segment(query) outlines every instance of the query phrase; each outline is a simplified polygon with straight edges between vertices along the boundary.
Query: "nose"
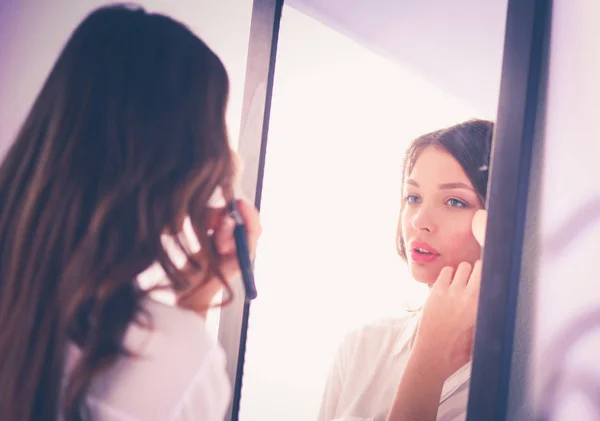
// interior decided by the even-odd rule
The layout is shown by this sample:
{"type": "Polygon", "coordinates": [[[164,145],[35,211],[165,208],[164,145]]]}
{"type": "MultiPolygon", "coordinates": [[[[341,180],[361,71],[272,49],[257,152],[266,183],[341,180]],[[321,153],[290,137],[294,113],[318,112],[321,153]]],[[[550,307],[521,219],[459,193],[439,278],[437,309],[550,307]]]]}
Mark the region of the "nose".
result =
{"type": "Polygon", "coordinates": [[[415,230],[431,232],[435,231],[435,225],[433,213],[427,206],[420,206],[418,210],[414,216],[412,221],[412,225],[415,230]]]}

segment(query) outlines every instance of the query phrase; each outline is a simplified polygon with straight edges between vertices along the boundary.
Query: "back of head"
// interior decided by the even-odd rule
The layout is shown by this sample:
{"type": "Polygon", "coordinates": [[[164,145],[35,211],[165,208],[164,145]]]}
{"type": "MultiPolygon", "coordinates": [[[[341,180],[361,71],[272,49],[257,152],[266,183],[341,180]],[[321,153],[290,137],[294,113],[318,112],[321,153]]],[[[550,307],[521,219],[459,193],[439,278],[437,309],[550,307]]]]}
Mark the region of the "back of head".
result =
{"type": "MultiPolygon", "coordinates": [[[[122,355],[121,341],[128,324],[136,317],[142,294],[134,284],[135,276],[158,259],[178,288],[184,286],[184,277],[173,267],[161,246],[160,233],[174,229],[183,212],[189,214],[202,246],[209,243],[202,220],[206,202],[217,185],[228,185],[233,177],[233,163],[225,125],[228,84],[226,71],[217,56],[184,26],[164,16],[149,14],[138,7],[112,6],[95,10],[79,25],[64,48],[0,168],[0,414],[11,421],[50,420],[59,411],[65,344],[71,340],[82,348],[82,357],[65,392],[65,421],[80,419],[83,400],[93,375],[122,355]]],[[[220,274],[214,256],[209,256],[208,272],[220,274]]]]}

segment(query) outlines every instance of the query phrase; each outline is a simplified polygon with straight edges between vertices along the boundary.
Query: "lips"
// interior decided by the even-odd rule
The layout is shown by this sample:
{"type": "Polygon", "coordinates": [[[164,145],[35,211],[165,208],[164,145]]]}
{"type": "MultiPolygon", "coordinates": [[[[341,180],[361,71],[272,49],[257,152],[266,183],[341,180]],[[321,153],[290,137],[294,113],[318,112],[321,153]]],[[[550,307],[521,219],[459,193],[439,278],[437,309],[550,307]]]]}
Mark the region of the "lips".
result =
{"type": "Polygon", "coordinates": [[[424,242],[415,241],[411,243],[411,260],[417,263],[430,263],[436,260],[440,255],[438,251],[428,244],[424,242]]]}

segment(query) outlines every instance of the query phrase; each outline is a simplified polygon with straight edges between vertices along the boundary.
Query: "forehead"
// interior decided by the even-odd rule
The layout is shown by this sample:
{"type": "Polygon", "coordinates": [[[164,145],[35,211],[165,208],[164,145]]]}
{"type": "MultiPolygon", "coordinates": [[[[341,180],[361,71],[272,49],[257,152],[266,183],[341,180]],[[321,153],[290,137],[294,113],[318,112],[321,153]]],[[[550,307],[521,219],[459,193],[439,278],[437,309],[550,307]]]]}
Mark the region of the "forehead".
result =
{"type": "Polygon", "coordinates": [[[436,185],[446,183],[461,182],[473,187],[466,173],[458,161],[448,152],[442,148],[433,146],[428,146],[420,152],[418,156],[411,172],[408,177],[423,186],[431,184],[436,185]]]}

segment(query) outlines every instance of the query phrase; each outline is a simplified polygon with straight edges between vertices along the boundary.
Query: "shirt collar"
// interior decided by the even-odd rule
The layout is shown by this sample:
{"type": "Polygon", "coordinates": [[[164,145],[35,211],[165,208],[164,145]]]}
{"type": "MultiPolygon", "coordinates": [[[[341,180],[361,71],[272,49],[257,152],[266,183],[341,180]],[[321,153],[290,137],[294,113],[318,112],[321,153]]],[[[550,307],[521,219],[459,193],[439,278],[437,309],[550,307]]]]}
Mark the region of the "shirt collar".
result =
{"type": "Polygon", "coordinates": [[[472,364],[470,361],[466,364],[457,371],[450,376],[445,382],[443,388],[440,400],[440,404],[441,403],[448,399],[454,392],[464,384],[470,380],[472,364]]]}

